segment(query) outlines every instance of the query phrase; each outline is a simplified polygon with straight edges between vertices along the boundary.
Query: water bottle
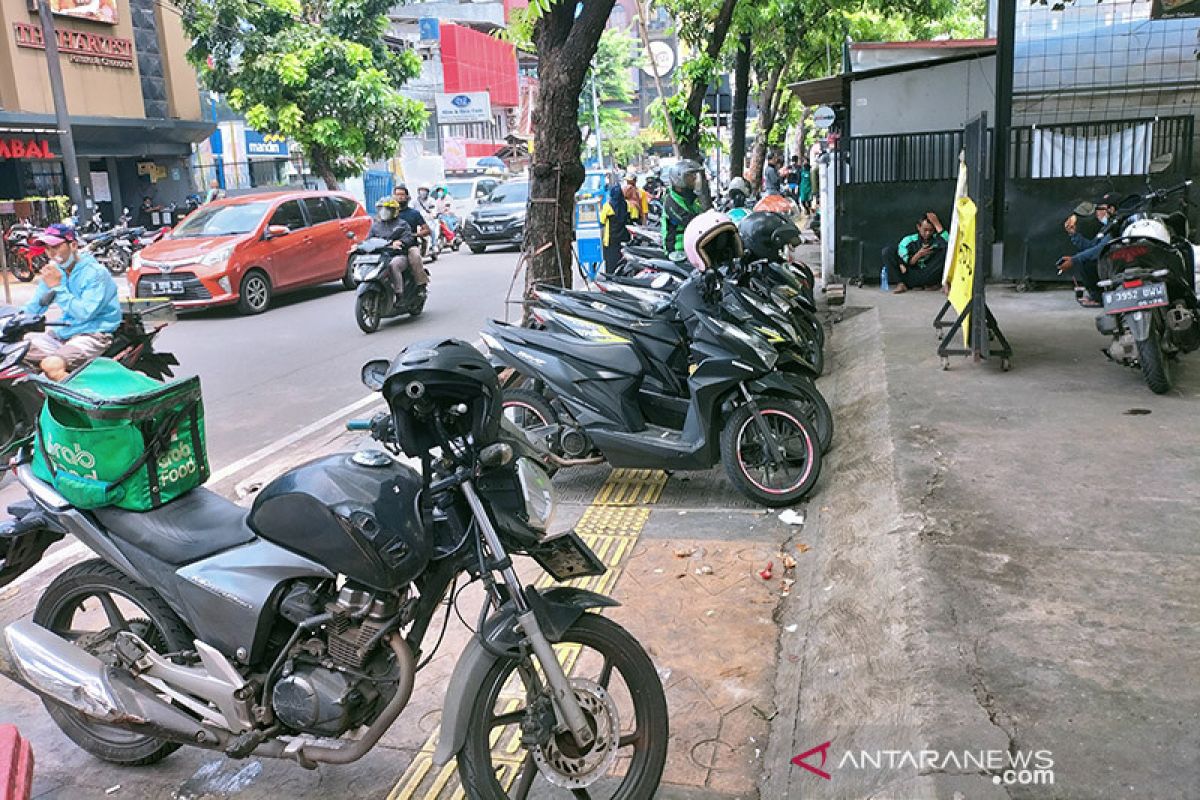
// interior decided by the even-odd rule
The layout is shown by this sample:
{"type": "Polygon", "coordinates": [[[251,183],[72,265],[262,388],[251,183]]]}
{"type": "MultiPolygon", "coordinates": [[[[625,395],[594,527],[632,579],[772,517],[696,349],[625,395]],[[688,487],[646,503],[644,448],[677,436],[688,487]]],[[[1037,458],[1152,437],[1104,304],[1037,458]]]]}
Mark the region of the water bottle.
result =
{"type": "Polygon", "coordinates": [[[888,270],[886,266],[884,266],[881,271],[880,286],[881,291],[886,292],[890,290],[888,275],[888,270]]]}

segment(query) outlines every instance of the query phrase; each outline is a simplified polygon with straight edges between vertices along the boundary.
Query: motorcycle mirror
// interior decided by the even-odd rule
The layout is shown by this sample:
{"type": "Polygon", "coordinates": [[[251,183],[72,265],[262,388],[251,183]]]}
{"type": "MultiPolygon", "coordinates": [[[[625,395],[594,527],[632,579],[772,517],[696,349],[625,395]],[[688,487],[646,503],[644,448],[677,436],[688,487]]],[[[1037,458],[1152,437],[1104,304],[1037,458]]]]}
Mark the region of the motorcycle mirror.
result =
{"type": "Polygon", "coordinates": [[[492,468],[502,466],[511,462],[514,454],[513,448],[508,443],[495,443],[484,448],[480,454],[480,461],[481,465],[487,468],[492,468]]]}
{"type": "Polygon", "coordinates": [[[361,370],[361,381],[368,388],[374,391],[381,391],[389,368],[389,362],[384,359],[376,359],[366,363],[361,370]]]}
{"type": "Polygon", "coordinates": [[[654,278],[651,283],[651,287],[655,289],[664,289],[670,284],[670,276],[664,274],[660,274],[654,278]]]}
{"type": "Polygon", "coordinates": [[[1159,155],[1152,159],[1149,166],[1149,172],[1155,174],[1162,173],[1168,170],[1172,164],[1174,159],[1174,155],[1171,151],[1159,155]]]}

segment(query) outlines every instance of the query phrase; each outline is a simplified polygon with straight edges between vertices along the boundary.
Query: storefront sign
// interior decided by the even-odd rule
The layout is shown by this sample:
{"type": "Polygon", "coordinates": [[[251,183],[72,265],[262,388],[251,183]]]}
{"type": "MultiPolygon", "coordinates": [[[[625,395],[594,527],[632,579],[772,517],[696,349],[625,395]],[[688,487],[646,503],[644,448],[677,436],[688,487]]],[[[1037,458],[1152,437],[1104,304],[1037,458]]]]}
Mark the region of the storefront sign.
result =
{"type": "Polygon", "coordinates": [[[248,128],[245,131],[245,138],[246,152],[248,156],[285,158],[289,156],[289,145],[286,136],[274,134],[263,134],[248,128]]]}
{"type": "Polygon", "coordinates": [[[1151,19],[1168,19],[1196,17],[1200,16],[1200,0],[1153,0],[1151,14],[1151,19]]]}
{"type": "MultiPolygon", "coordinates": [[[[119,20],[117,5],[117,0],[49,0],[51,12],[56,15],[115,25],[119,20]]],[[[28,10],[35,15],[38,11],[37,0],[28,0],[28,10]]]]}
{"type": "Polygon", "coordinates": [[[435,94],[435,100],[438,124],[460,124],[491,121],[490,92],[478,92],[451,94],[435,94]]]}
{"type": "Polygon", "coordinates": [[[48,141],[44,140],[36,141],[28,141],[17,139],[6,139],[0,138],[0,159],[19,159],[44,160],[58,158],[51,151],[48,141]]]}
{"type": "Polygon", "coordinates": [[[649,48],[651,60],[642,65],[642,70],[649,76],[654,78],[656,74],[660,78],[666,77],[674,69],[676,61],[676,54],[671,42],[664,40],[654,40],[649,42],[649,48]]]}
{"type": "MultiPolygon", "coordinates": [[[[72,62],[124,69],[133,69],[133,44],[132,40],[78,31],[59,29],[56,34],[59,51],[68,55],[72,62]]],[[[45,44],[40,27],[22,23],[14,23],[16,43],[18,47],[37,49],[45,49],[45,44]]]]}

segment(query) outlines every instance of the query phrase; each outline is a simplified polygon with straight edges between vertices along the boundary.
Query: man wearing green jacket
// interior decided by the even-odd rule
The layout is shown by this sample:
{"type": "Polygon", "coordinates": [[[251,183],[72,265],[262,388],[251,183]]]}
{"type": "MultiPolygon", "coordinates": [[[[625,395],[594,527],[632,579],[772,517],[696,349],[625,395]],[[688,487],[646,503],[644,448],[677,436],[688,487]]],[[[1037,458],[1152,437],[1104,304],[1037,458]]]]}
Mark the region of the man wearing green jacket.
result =
{"type": "Polygon", "coordinates": [[[663,238],[663,248],[673,260],[682,260],[686,258],[683,252],[683,234],[689,222],[704,210],[696,189],[703,168],[697,161],[686,159],[678,162],[670,167],[667,181],[668,189],[662,200],[661,226],[663,238]]]}

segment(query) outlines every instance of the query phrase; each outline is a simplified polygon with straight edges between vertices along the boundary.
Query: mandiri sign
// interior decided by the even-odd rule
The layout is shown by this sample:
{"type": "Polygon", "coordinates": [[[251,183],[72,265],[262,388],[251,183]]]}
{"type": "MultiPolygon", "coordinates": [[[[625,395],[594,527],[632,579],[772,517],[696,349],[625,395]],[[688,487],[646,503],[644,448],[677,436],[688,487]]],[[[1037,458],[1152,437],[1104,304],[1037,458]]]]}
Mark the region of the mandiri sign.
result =
{"type": "Polygon", "coordinates": [[[490,92],[485,91],[468,93],[448,94],[435,94],[435,101],[438,124],[460,124],[491,121],[492,115],[490,104],[490,92]]]}
{"type": "Polygon", "coordinates": [[[289,157],[289,145],[286,137],[278,134],[263,134],[257,131],[247,128],[245,132],[246,152],[248,156],[256,157],[289,157]]]}

